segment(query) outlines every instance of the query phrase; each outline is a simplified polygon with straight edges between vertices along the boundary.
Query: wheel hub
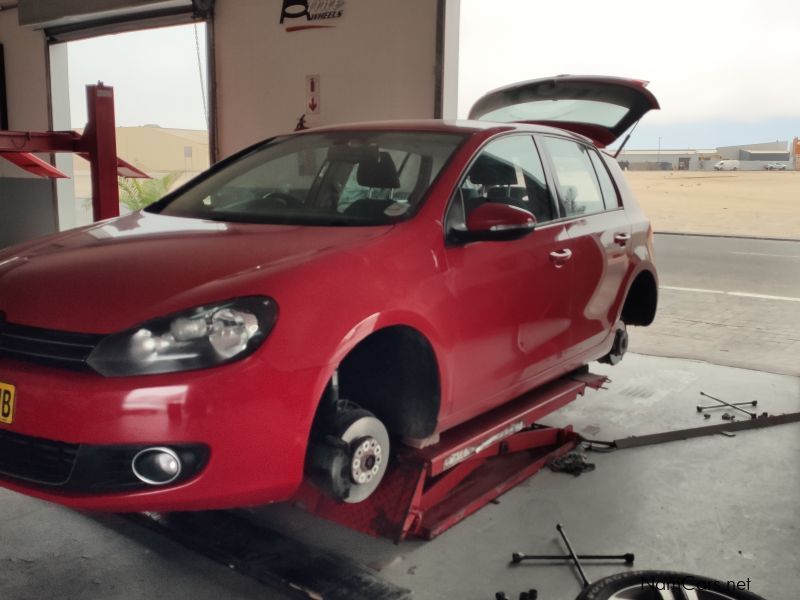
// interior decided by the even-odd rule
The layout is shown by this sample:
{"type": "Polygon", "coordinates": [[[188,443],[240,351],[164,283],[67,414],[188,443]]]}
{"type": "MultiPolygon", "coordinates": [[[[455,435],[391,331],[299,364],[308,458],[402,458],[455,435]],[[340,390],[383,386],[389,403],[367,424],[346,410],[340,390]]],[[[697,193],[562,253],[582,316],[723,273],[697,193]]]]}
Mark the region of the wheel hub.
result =
{"type": "Polygon", "coordinates": [[[627,351],[629,342],[627,330],[624,324],[622,324],[617,327],[611,349],[607,355],[600,359],[600,361],[613,365],[617,364],[620,362],[627,351]]]}
{"type": "Polygon", "coordinates": [[[380,444],[375,438],[368,436],[357,441],[351,460],[351,479],[354,484],[366,484],[371,482],[381,471],[383,450],[380,444]]]}
{"type": "Polygon", "coordinates": [[[629,342],[629,338],[626,329],[621,329],[617,331],[615,342],[617,354],[624,355],[627,351],[629,342]]]}
{"type": "Polygon", "coordinates": [[[355,503],[363,501],[373,493],[380,483],[386,471],[390,448],[388,432],[381,421],[368,413],[351,420],[338,437],[349,446],[349,464],[344,475],[348,480],[347,484],[348,491],[343,500],[348,503],[355,503]]]}
{"type": "Polygon", "coordinates": [[[337,500],[349,503],[358,503],[368,498],[378,487],[387,470],[390,457],[390,440],[388,432],[383,423],[368,411],[361,409],[340,411],[327,425],[325,434],[315,439],[310,447],[306,467],[307,474],[315,484],[337,500]]]}

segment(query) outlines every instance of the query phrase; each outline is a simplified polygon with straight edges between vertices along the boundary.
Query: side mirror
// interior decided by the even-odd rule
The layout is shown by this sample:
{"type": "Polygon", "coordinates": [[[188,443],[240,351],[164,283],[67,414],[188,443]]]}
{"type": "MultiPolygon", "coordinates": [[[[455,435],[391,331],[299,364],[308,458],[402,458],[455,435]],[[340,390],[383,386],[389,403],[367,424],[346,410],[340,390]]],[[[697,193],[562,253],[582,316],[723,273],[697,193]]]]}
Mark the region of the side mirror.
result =
{"type": "Polygon", "coordinates": [[[532,232],[536,224],[536,220],[533,214],[524,209],[506,204],[488,202],[479,206],[470,213],[466,221],[466,230],[454,230],[453,233],[458,241],[504,241],[518,239],[532,232]]]}

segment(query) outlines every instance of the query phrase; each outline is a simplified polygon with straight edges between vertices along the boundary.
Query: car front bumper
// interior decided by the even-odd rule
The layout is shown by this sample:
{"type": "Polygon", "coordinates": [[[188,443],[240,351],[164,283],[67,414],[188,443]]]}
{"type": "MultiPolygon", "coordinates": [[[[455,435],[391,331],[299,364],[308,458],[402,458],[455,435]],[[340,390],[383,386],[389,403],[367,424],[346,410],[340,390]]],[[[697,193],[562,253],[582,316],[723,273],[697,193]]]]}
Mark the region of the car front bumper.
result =
{"type": "Polygon", "coordinates": [[[0,358],[0,382],[15,386],[15,408],[12,424],[0,424],[0,448],[12,449],[14,458],[0,456],[0,486],[32,496],[81,509],[125,512],[211,509],[255,505],[285,500],[292,496],[302,479],[307,437],[325,377],[324,368],[288,372],[271,369],[255,356],[240,362],[205,370],[149,376],[108,378],[95,374],[44,367],[0,358]],[[197,449],[201,456],[196,469],[185,478],[164,486],[118,485],[108,481],[90,481],[93,471],[99,480],[109,474],[86,457],[109,452],[115,457],[117,471],[126,469],[125,460],[139,449],[156,446],[197,449]],[[48,457],[57,451],[61,457],[75,450],[77,454],[68,481],[58,476],[43,484],[40,477],[30,477],[30,463],[23,479],[17,469],[27,459],[48,457]]]}

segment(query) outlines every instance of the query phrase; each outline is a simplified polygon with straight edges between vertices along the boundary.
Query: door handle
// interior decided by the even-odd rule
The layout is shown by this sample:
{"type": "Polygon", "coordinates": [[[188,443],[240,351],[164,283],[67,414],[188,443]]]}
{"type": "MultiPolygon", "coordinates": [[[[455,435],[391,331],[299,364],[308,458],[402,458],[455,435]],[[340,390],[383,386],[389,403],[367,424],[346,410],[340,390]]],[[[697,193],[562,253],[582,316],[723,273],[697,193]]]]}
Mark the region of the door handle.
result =
{"type": "Polygon", "coordinates": [[[572,255],[572,251],[568,249],[564,249],[560,251],[554,251],[550,252],[550,257],[556,268],[561,268],[567,261],[571,259],[572,255]]]}
{"type": "Polygon", "coordinates": [[[614,235],[614,240],[618,245],[623,246],[627,244],[631,237],[629,233],[618,233],[614,235]]]}

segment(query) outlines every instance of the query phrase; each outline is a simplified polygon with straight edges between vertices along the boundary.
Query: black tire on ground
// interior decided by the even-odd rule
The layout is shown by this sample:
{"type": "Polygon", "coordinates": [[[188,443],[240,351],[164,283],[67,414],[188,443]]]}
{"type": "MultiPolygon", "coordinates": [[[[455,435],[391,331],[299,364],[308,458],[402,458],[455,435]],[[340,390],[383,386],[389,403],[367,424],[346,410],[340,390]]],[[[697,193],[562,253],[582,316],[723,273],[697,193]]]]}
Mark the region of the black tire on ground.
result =
{"type": "Polygon", "coordinates": [[[680,589],[665,592],[662,586],[660,591],[656,587],[658,583],[664,586],[685,586],[685,590],[694,588],[697,600],[765,600],[764,598],[746,590],[727,589],[726,582],[719,582],[713,578],[685,573],[666,571],[629,571],[615,574],[595,581],[578,595],[574,600],[673,600],[682,600],[686,597],[680,589]],[[703,586],[711,588],[712,582],[720,583],[722,587],[717,589],[699,590],[703,586]]]}
{"type": "Polygon", "coordinates": [[[616,365],[621,361],[628,349],[629,341],[627,330],[625,324],[621,322],[616,326],[614,342],[609,353],[600,358],[599,362],[612,365],[616,365]]]}

